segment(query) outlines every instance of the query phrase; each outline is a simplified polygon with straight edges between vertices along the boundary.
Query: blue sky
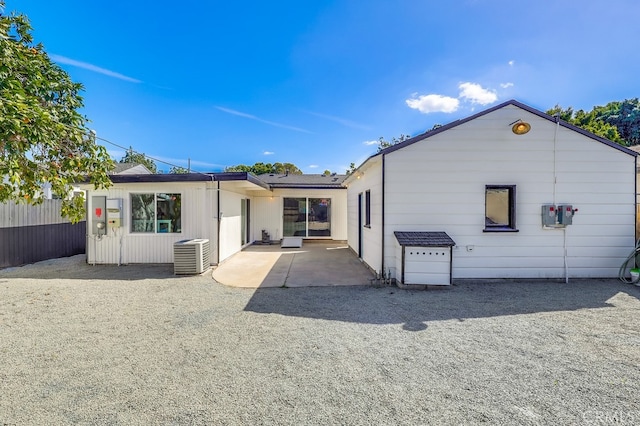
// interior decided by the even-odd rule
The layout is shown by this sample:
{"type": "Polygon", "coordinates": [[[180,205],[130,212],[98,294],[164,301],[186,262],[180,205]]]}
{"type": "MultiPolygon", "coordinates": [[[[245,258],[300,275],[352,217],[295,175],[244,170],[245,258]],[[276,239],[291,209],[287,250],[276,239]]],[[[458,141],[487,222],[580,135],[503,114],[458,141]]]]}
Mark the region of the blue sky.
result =
{"type": "MultiPolygon", "coordinates": [[[[42,42],[50,56],[78,82],[84,84],[85,113],[99,137],[185,168],[190,157],[193,170],[214,172],[235,164],[291,162],[307,173],[344,172],[352,161],[358,165],[376,150],[375,140],[404,134],[417,135],[437,124],[444,124],[513,98],[545,111],[557,104],[589,110],[596,105],[640,96],[640,56],[636,46],[640,36],[640,2],[636,0],[468,0],[270,1],[86,1],[7,0],[6,10],[24,12],[32,22],[36,42],[42,42]]],[[[105,144],[117,161],[125,154],[121,149],[105,144]]],[[[170,166],[158,163],[160,169],[168,170],[170,166]]]]}

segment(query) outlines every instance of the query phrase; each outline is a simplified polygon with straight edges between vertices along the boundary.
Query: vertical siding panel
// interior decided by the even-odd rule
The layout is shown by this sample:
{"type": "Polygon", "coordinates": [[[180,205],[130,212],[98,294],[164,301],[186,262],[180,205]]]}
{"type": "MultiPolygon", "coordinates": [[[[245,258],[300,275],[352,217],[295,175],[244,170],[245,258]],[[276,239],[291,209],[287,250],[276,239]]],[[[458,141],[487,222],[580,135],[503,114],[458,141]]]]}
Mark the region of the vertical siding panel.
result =
{"type": "Polygon", "coordinates": [[[100,240],[94,242],[94,238],[91,234],[88,239],[89,262],[104,264],[116,264],[120,262],[120,250],[122,250],[122,263],[173,263],[173,244],[179,240],[198,238],[209,238],[210,233],[207,227],[207,211],[206,202],[207,194],[205,181],[193,183],[136,183],[115,185],[107,191],[99,191],[91,192],[88,196],[89,204],[92,196],[107,196],[107,198],[121,198],[123,202],[123,222],[122,227],[115,230],[110,229],[107,235],[100,240]],[[180,193],[182,198],[181,217],[182,228],[180,233],[154,234],[131,233],[131,208],[130,195],[133,193],[180,193]]]}
{"type": "Polygon", "coordinates": [[[262,230],[266,230],[269,233],[272,240],[278,240],[282,238],[282,205],[283,201],[281,196],[270,194],[267,196],[255,196],[251,198],[252,206],[252,230],[255,240],[261,240],[262,236],[262,230]]]}
{"type": "Polygon", "coordinates": [[[72,224],[61,216],[61,208],[62,200],[45,200],[39,205],[30,205],[11,201],[0,205],[0,267],[16,266],[57,257],[61,257],[84,253],[86,246],[84,238],[86,226],[85,222],[72,224]]]}

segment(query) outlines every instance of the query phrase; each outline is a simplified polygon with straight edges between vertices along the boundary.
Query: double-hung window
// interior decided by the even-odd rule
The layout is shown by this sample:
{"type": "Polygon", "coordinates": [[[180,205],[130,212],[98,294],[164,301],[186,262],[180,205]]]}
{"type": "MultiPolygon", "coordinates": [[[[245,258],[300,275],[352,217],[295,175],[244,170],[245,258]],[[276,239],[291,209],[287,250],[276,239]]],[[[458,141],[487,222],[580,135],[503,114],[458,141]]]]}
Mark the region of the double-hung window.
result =
{"type": "Polygon", "coordinates": [[[181,194],[177,193],[134,193],[130,194],[131,204],[131,233],[181,233],[181,194]]]}
{"type": "Polygon", "coordinates": [[[516,232],[516,185],[486,185],[485,190],[485,225],[484,232],[516,232]]]}

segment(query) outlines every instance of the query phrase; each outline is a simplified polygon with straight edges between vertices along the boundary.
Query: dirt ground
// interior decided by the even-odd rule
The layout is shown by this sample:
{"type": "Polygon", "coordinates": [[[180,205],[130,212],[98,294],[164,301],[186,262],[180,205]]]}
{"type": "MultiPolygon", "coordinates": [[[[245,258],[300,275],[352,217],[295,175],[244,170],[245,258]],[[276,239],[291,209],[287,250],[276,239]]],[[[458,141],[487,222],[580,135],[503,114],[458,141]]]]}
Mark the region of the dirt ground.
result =
{"type": "Polygon", "coordinates": [[[176,277],[170,265],[90,266],[79,256],[0,271],[0,425],[81,424],[210,424],[233,425],[258,424],[357,424],[640,424],[640,288],[613,280],[535,281],[468,282],[437,291],[406,291],[391,287],[351,286],[246,289],[223,286],[212,279],[211,272],[196,276],[176,277]]]}

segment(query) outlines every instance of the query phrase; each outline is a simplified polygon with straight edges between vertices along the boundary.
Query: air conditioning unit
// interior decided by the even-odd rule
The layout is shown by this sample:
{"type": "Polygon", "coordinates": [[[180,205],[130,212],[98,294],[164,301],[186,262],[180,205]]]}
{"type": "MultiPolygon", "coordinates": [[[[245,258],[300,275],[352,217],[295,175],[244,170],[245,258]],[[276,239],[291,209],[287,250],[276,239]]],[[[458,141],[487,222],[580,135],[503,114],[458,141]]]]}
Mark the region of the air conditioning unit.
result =
{"type": "Polygon", "coordinates": [[[194,239],[190,240],[184,240],[174,243],[174,274],[179,275],[199,274],[207,271],[210,267],[210,243],[208,239],[194,239]]]}

